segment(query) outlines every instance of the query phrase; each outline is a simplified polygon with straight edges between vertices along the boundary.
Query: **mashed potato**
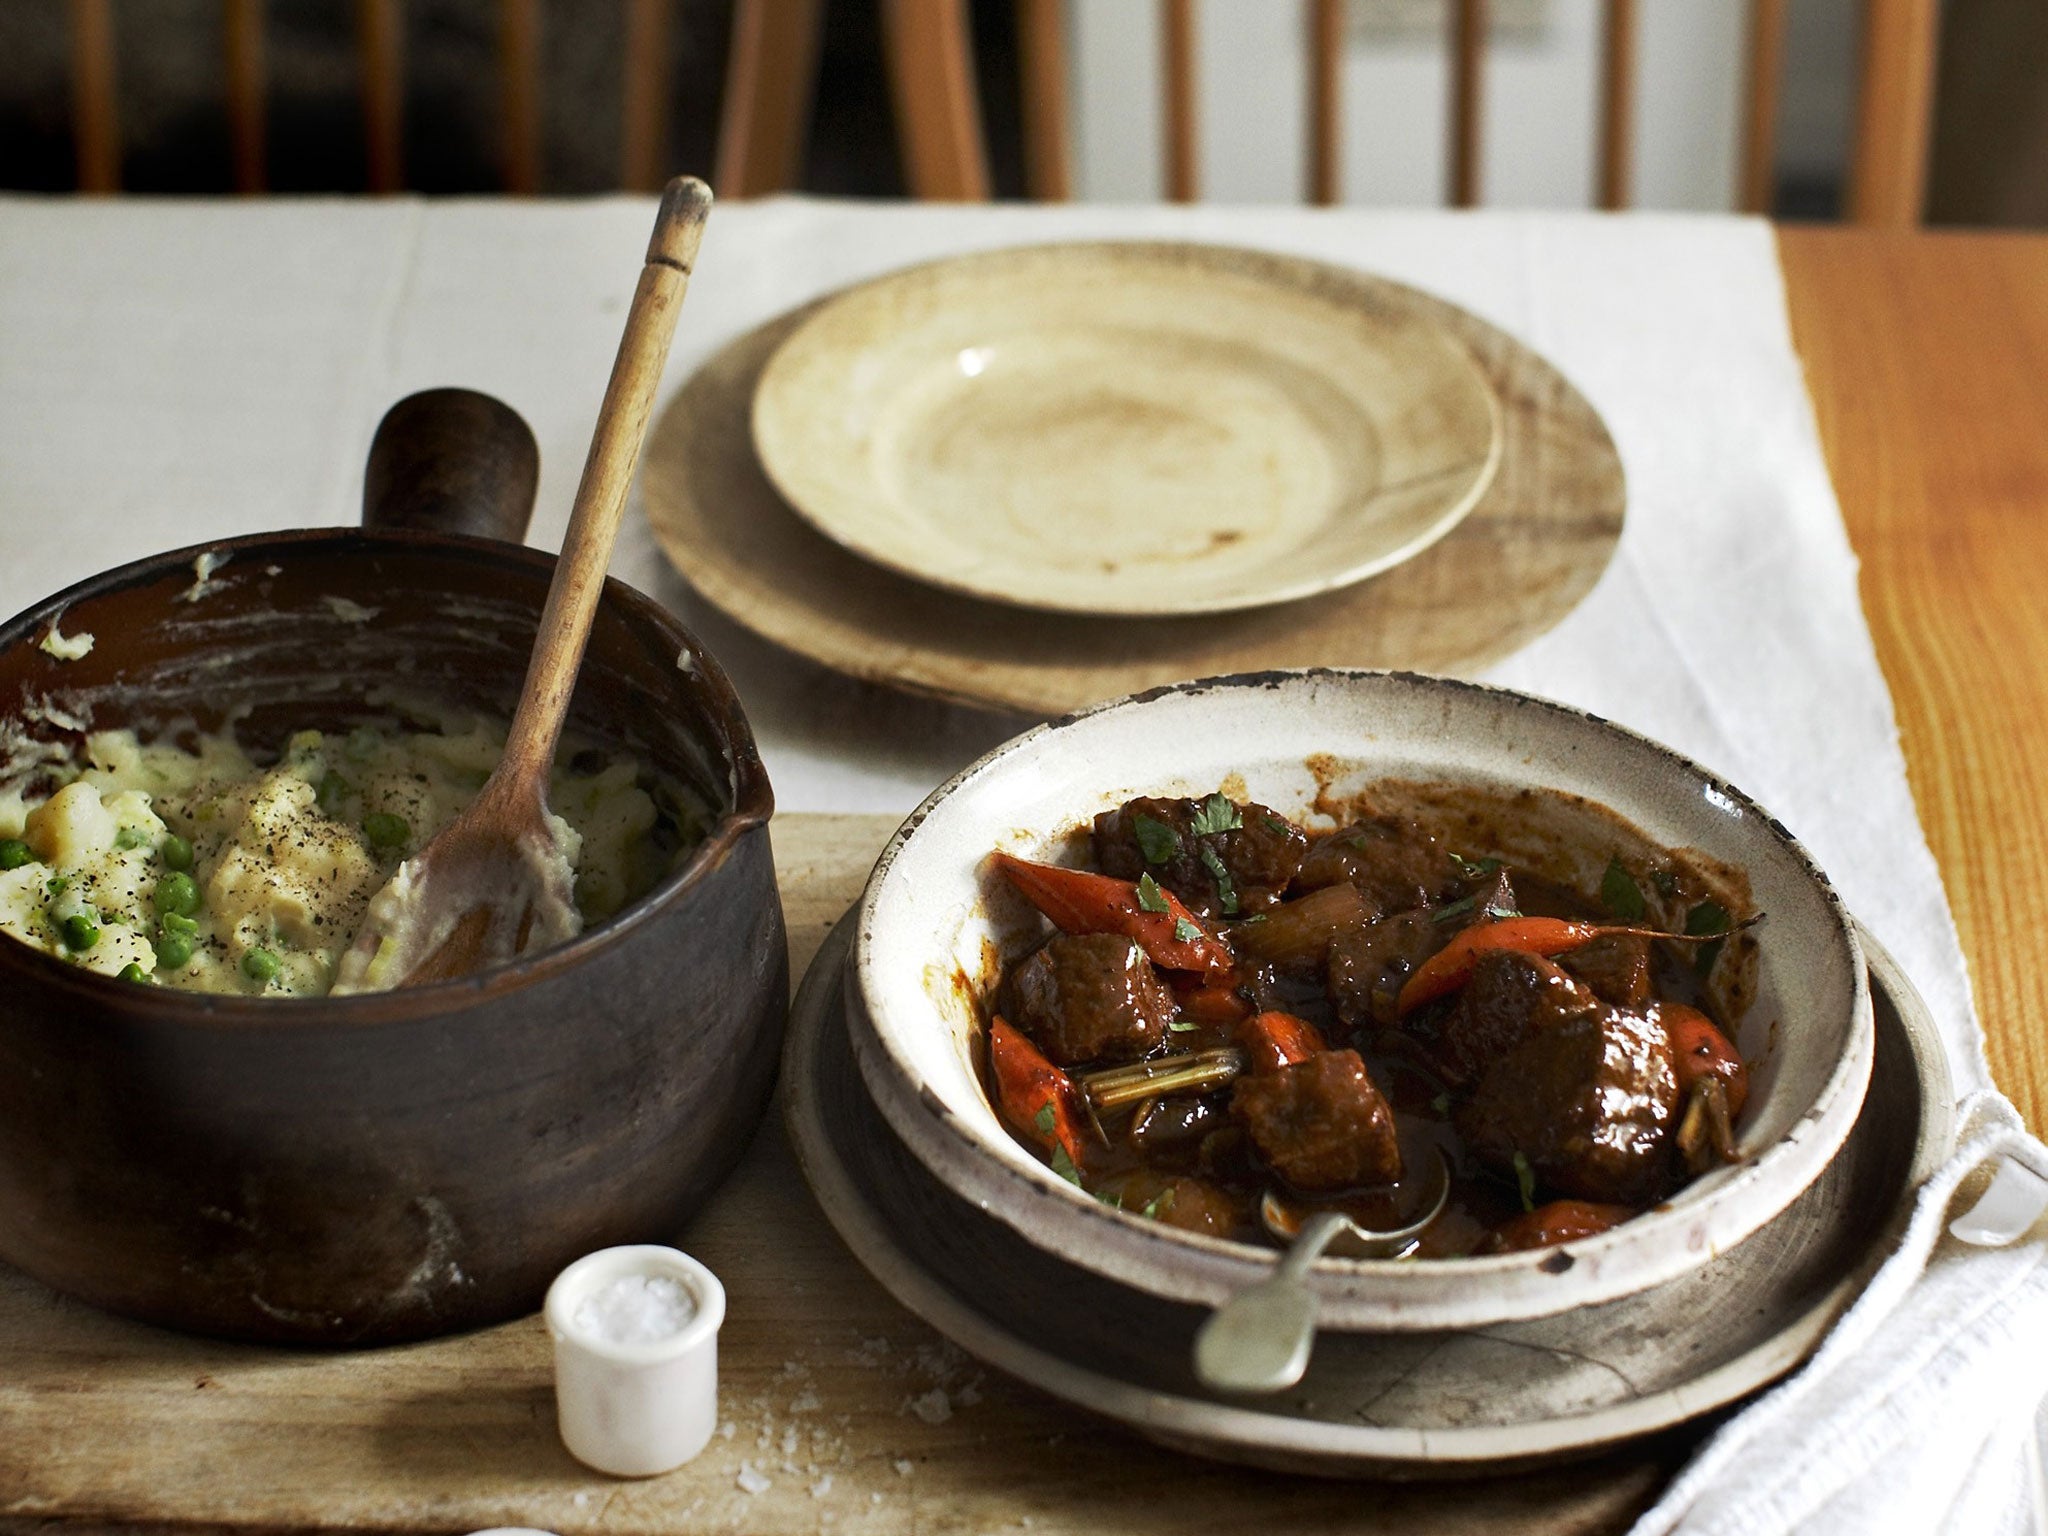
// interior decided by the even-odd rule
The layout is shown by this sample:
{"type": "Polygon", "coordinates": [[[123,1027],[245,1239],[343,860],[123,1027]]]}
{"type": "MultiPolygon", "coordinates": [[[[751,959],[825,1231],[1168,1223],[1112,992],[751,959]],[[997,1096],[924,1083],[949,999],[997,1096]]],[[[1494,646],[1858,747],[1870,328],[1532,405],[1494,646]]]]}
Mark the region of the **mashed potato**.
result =
{"type": "MultiPolygon", "coordinates": [[[[46,798],[0,793],[0,931],[90,970],[198,991],[258,995],[324,996],[372,898],[397,867],[469,804],[500,757],[503,731],[483,722],[449,721],[439,730],[364,727],[339,736],[308,730],[292,737],[277,763],[259,767],[228,734],[142,741],[130,730],[90,735],[82,764],[46,798]]],[[[691,817],[655,803],[637,761],[565,749],[550,782],[549,805],[572,829],[566,839],[580,921],[600,920],[651,887],[694,838],[691,817]]]]}

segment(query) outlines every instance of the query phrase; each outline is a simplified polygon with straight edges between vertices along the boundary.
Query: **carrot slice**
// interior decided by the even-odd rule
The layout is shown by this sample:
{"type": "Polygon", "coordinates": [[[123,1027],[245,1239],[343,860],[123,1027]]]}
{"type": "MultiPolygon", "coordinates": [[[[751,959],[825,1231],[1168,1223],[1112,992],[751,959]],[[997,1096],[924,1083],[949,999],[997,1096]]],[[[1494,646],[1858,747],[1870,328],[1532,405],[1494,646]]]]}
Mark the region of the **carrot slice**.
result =
{"type": "Polygon", "coordinates": [[[1183,1017],[1207,1024],[1234,1024],[1250,1015],[1253,1007],[1237,989],[1234,976],[1210,976],[1191,984],[1183,983],[1174,987],[1178,1007],[1183,1017]]]}
{"type": "MultiPolygon", "coordinates": [[[[1409,977],[1397,999],[1395,1012],[1402,1014],[1464,987],[1482,954],[1505,949],[1549,958],[1564,954],[1605,936],[1632,936],[1654,938],[1681,945],[1717,942],[1736,929],[1700,935],[1667,932],[1654,928],[1545,917],[1516,916],[1473,925],[1462,930],[1409,977]]],[[[1735,928],[1745,928],[1761,919],[1755,916],[1735,928]]]]}
{"type": "Polygon", "coordinates": [[[1541,917],[1513,917],[1470,926],[1456,933],[1443,948],[1417,968],[1403,986],[1395,1005],[1399,1015],[1462,988],[1471,976],[1481,956],[1492,951],[1510,950],[1550,957],[1571,951],[1610,931],[1622,931],[1591,922],[1541,917]]]}
{"type": "Polygon", "coordinates": [[[1274,1071],[1304,1060],[1328,1048],[1312,1023],[1281,1011],[1267,1011],[1247,1021],[1238,1030],[1238,1043],[1246,1054],[1251,1072],[1274,1071]]]}
{"type": "Polygon", "coordinates": [[[1710,1075],[1721,1079],[1728,1115],[1739,1115],[1746,1101],[1748,1088],[1747,1068],[1734,1046],[1706,1014],[1680,1003],[1658,1003],[1656,1013],[1664,1026],[1671,1044],[1677,1083],[1683,1097],[1698,1078],[1710,1075]]]}
{"type": "Polygon", "coordinates": [[[1235,962],[1227,942],[1203,927],[1172,893],[1147,880],[1148,891],[1138,884],[1087,871],[1030,862],[999,852],[992,855],[998,871],[1059,928],[1068,934],[1121,933],[1136,941],[1155,964],[1165,969],[1213,974],[1230,970],[1235,962]]]}
{"type": "Polygon", "coordinates": [[[1557,1245],[1595,1235],[1639,1214],[1633,1207],[1565,1199],[1547,1203],[1497,1226],[1480,1250],[1485,1253],[1507,1253],[1557,1245]]]}
{"type": "Polygon", "coordinates": [[[1069,1168],[1078,1171],[1085,1143],[1080,1129],[1081,1113],[1077,1091],[1065,1071],[1050,1063],[1022,1033],[997,1016],[989,1028],[990,1061],[997,1087],[1000,1110],[1015,1130],[1053,1157],[1055,1169],[1059,1169],[1058,1153],[1064,1153],[1069,1168]]]}

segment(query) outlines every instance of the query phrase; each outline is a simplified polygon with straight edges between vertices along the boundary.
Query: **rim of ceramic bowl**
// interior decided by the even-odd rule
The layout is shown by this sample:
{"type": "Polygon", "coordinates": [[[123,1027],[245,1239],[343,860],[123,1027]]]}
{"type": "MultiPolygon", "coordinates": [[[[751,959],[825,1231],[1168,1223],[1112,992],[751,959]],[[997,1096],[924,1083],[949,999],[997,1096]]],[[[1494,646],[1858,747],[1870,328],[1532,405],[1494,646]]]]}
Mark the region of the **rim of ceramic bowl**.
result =
{"type": "MultiPolygon", "coordinates": [[[[303,1031],[316,1010],[326,1026],[378,1026],[430,1016],[542,983],[627,940],[659,909],[721,868],[745,834],[770,821],[774,794],[736,690],[712,653],[659,603],[616,578],[607,577],[602,602],[622,610],[628,622],[693,658],[693,671],[704,683],[706,711],[725,739],[712,767],[730,774],[730,800],[686,862],[629,905],[562,944],[466,977],[391,991],[338,997],[249,997],[157,987],[148,992],[150,1011],[166,1020],[246,1029],[280,1025],[303,1031]]],[[[380,545],[399,553],[421,550],[461,553],[527,568],[546,582],[557,560],[548,552],[494,538],[414,530],[344,526],[261,533],[207,541],[139,559],[83,579],[0,624],[0,653],[30,642],[42,626],[56,622],[73,603],[153,582],[206,554],[310,556],[309,546],[342,542],[380,545]]],[[[46,984],[76,992],[82,1005],[135,997],[135,984],[88,970],[0,935],[7,963],[41,967],[46,984]]]]}
{"type": "MultiPolygon", "coordinates": [[[[1536,1317],[1625,1295],[1674,1278],[1747,1236],[1784,1208],[1835,1155],[1860,1109],[1874,1047],[1874,1024],[1865,959],[1844,904],[1802,843],[1752,798],[1683,754],[1586,710],[1502,687],[1406,672],[1312,668],[1206,677],[1111,700],[1032,728],[991,751],[935,790],[899,828],[879,857],[861,898],[849,977],[849,1027],[863,1081],[890,1125],[938,1177],[1044,1250],[1153,1294],[1214,1305],[1270,1273],[1276,1250],[1176,1229],[1102,1203],[1031,1158],[1005,1156],[946,1103],[907,1056],[886,1009],[886,992],[870,961],[880,913],[901,855],[942,803],[1040,743],[1113,711],[1132,711],[1169,697],[1324,686],[1394,689],[1441,697],[1467,697],[1535,712],[1568,730],[1586,732],[1674,772],[1761,830],[1811,888],[1828,917],[1824,940],[1842,967],[1850,1004],[1840,1051],[1812,1103],[1797,1108],[1783,1134],[1730,1167],[1712,1171],[1637,1218],[1569,1245],[1508,1254],[1435,1260],[1320,1259],[1310,1271],[1326,1327],[1419,1330],[1536,1317]]],[[[1580,783],[1575,791],[1604,806],[1597,783],[1580,783]]]]}

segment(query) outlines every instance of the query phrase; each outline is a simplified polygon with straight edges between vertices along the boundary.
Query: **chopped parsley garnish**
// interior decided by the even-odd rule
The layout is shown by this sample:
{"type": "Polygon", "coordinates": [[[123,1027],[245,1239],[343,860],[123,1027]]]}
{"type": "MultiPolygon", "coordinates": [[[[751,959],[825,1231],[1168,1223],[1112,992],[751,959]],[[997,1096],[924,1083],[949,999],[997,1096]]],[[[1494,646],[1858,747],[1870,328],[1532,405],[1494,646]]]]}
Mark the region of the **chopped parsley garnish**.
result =
{"type": "Polygon", "coordinates": [[[1199,850],[1200,860],[1215,881],[1222,910],[1225,915],[1235,915],[1239,909],[1239,899],[1230,872],[1212,846],[1204,845],[1199,850]]]}
{"type": "Polygon", "coordinates": [[[1141,813],[1134,818],[1133,831],[1142,855],[1148,864],[1163,865],[1173,859],[1179,851],[1179,838],[1171,826],[1154,817],[1141,813]]]}
{"type": "Polygon", "coordinates": [[[1627,922],[1640,922],[1646,915],[1646,902],[1640,887],[1634,878],[1617,857],[1611,859],[1602,879],[1599,895],[1601,905],[1612,915],[1627,922]]]}
{"type": "Polygon", "coordinates": [[[1478,903],[1477,895],[1467,895],[1437,908],[1432,915],[1432,921],[1439,923],[1450,922],[1473,911],[1478,903]]]}
{"type": "Polygon", "coordinates": [[[1284,838],[1296,830],[1293,824],[1277,816],[1265,816],[1263,820],[1267,828],[1275,834],[1284,838]]]}
{"type": "Polygon", "coordinates": [[[1475,860],[1468,859],[1453,850],[1448,856],[1465,879],[1479,879],[1496,873],[1502,866],[1502,860],[1492,857],[1485,857],[1475,860]]]}
{"type": "Polygon", "coordinates": [[[1185,943],[1193,942],[1203,937],[1203,930],[1196,924],[1183,917],[1175,920],[1174,935],[1177,941],[1185,943]]]}
{"type": "Polygon", "coordinates": [[[1141,1214],[1149,1219],[1158,1219],[1165,1212],[1171,1210],[1174,1199],[1174,1191],[1172,1187],[1167,1187],[1141,1208],[1141,1214]]]}
{"type": "Polygon", "coordinates": [[[1676,894],[1677,884],[1675,876],[1667,869],[1660,867],[1651,871],[1652,881],[1660,894],[1668,898],[1676,894]]]}
{"type": "Polygon", "coordinates": [[[1063,1144],[1055,1143],[1050,1158],[1050,1166],[1057,1175],[1079,1188],[1081,1184],[1079,1172],[1063,1144]]]}
{"type": "Polygon", "coordinates": [[[1039,1132],[1049,1137],[1055,1133],[1056,1113],[1053,1103],[1049,1100],[1041,1106],[1034,1119],[1034,1124],[1039,1132]]]}
{"type": "Polygon", "coordinates": [[[1242,828],[1242,819],[1238,807],[1219,791],[1207,798],[1191,819],[1191,831],[1198,836],[1205,836],[1242,828]]]}
{"type": "Polygon", "coordinates": [[[1451,1106],[1450,1096],[1447,1092],[1436,1095],[1431,1102],[1431,1107],[1434,1112],[1441,1117],[1448,1116],[1451,1106]]]}
{"type": "Polygon", "coordinates": [[[1136,886],[1138,904],[1143,911],[1154,913],[1166,913],[1171,909],[1163,891],[1149,873],[1140,876],[1136,886]]]}
{"type": "Polygon", "coordinates": [[[1093,1192],[1096,1199],[1101,1203],[1114,1209],[1122,1209],[1122,1197],[1120,1191],[1110,1190],[1093,1192]]]}
{"type": "Polygon", "coordinates": [[[1518,1150],[1513,1154],[1513,1164],[1521,1203],[1525,1212],[1532,1212],[1535,1208],[1534,1200],[1535,1182],[1534,1171],[1524,1154],[1518,1150]]]}
{"type": "MultiPolygon", "coordinates": [[[[1727,910],[1716,902],[1706,901],[1691,908],[1686,917],[1684,931],[1688,936],[1724,935],[1731,929],[1731,917],[1727,910]]],[[[1700,946],[1695,955],[1694,964],[1697,974],[1703,977],[1710,975],[1722,950],[1724,939],[1716,938],[1713,942],[1700,946]]]]}
{"type": "Polygon", "coordinates": [[[1168,1029],[1173,1032],[1180,1033],[1197,1031],[1201,1026],[1197,1021],[1184,1019],[1176,1019],[1169,1022],[1168,1029]]]}

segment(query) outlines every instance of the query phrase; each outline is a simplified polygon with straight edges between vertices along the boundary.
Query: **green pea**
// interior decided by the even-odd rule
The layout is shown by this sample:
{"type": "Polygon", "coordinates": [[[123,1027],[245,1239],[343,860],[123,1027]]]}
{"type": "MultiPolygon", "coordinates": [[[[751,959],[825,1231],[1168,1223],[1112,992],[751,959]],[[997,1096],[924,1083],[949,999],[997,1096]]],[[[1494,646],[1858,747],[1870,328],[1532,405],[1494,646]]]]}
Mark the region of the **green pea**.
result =
{"type": "Polygon", "coordinates": [[[272,952],[262,948],[255,948],[246,952],[241,962],[241,969],[246,976],[260,983],[267,983],[276,977],[280,969],[280,962],[272,952]]]}
{"type": "Polygon", "coordinates": [[[120,979],[125,981],[146,983],[152,980],[150,973],[144,970],[138,963],[130,962],[124,966],[118,974],[120,979]]]}
{"type": "Polygon", "coordinates": [[[0,870],[14,870],[36,861],[33,853],[26,842],[18,839],[0,839],[0,870]]]}
{"type": "Polygon", "coordinates": [[[63,894],[69,887],[71,883],[69,877],[60,875],[50,878],[46,883],[46,892],[53,897],[63,894]]]}
{"type": "Polygon", "coordinates": [[[159,855],[166,866],[175,871],[188,871],[193,867],[194,853],[191,842],[176,834],[168,834],[159,845],[159,855]]]}
{"type": "Polygon", "coordinates": [[[129,825],[120,827],[115,834],[114,845],[117,850],[128,851],[143,847],[149,840],[149,834],[141,827],[129,825]]]}
{"type": "Polygon", "coordinates": [[[352,785],[339,773],[331,769],[324,773],[316,789],[316,799],[319,809],[332,816],[339,810],[341,803],[352,791],[352,785]]]}
{"type": "Polygon", "coordinates": [[[86,914],[74,914],[61,920],[60,929],[65,945],[72,950],[86,950],[96,944],[100,936],[100,927],[86,914]]]}
{"type": "Polygon", "coordinates": [[[159,968],[180,969],[187,965],[193,956],[194,946],[192,938],[185,935],[167,931],[156,939],[155,951],[159,964],[159,968]]]}
{"type": "Polygon", "coordinates": [[[164,932],[188,939],[196,937],[200,924],[193,918],[179,913],[167,913],[162,915],[161,926],[164,932]]]}
{"type": "Polygon", "coordinates": [[[188,915],[198,910],[200,903],[199,889],[189,874],[173,871],[163,876],[156,886],[153,899],[155,910],[161,915],[188,915]]]}
{"type": "Polygon", "coordinates": [[[387,849],[403,846],[411,837],[409,824],[405,818],[394,814],[378,812],[364,817],[363,829],[372,846],[381,849],[387,849]]]}
{"type": "Polygon", "coordinates": [[[344,755],[352,761],[363,762],[375,755],[382,741],[378,731],[368,727],[359,727],[350,731],[344,745],[344,755]]]}

